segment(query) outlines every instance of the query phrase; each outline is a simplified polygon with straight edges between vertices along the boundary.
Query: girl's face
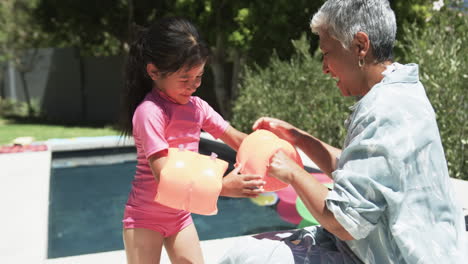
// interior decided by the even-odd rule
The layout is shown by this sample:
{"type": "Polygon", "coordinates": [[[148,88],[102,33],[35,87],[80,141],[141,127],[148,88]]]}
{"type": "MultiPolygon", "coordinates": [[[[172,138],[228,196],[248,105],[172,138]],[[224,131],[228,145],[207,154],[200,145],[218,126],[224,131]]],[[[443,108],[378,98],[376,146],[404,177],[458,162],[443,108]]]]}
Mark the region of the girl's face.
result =
{"type": "Polygon", "coordinates": [[[358,54],[352,51],[356,48],[353,45],[349,50],[345,49],[339,41],[333,38],[326,32],[320,32],[319,34],[320,38],[319,45],[323,55],[323,72],[338,80],[337,81],[337,85],[344,96],[353,96],[362,95],[364,85],[362,77],[362,72],[358,65],[358,54]]]}
{"type": "Polygon", "coordinates": [[[195,66],[189,69],[182,67],[179,71],[163,76],[157,74],[150,75],[154,82],[156,88],[160,90],[176,103],[181,104],[187,104],[189,101],[191,96],[197,89],[201,85],[201,81],[204,71],[205,63],[195,66]]]}

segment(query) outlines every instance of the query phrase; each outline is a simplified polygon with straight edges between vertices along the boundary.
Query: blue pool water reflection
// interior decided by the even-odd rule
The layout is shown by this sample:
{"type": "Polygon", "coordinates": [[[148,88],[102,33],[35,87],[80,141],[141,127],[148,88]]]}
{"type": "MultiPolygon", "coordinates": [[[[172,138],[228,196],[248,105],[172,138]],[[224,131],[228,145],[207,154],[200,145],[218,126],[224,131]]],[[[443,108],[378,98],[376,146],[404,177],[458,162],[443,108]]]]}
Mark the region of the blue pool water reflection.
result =
{"type": "MultiPolygon", "coordinates": [[[[122,234],[121,235],[123,207],[126,201],[135,169],[136,162],[131,158],[135,155],[132,148],[126,150],[100,151],[92,151],[68,153],[54,153],[50,187],[49,226],[48,258],[52,258],[117,250],[123,249],[122,234]],[[85,165],[74,166],[78,163],[85,165]],[[124,162],[120,160],[131,160],[124,162]]],[[[221,197],[218,201],[219,214],[212,216],[192,215],[201,240],[205,240],[259,233],[260,232],[295,228],[296,226],[280,219],[274,206],[263,207],[253,204],[249,199],[229,198],[221,197]]],[[[236,159],[233,151],[227,148],[219,149],[218,143],[202,141],[200,145],[200,153],[209,154],[213,148],[220,158],[231,161],[229,172],[232,168],[232,162],[236,159]]]]}

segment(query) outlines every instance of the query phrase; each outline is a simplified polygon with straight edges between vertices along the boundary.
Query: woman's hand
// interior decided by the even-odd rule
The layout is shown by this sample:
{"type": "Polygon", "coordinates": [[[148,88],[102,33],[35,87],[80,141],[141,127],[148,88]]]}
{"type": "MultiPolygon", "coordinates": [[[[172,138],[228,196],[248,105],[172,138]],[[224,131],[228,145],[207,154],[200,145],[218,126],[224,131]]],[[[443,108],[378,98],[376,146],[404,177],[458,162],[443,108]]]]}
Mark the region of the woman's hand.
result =
{"type": "Polygon", "coordinates": [[[263,117],[254,122],[253,130],[262,129],[268,130],[272,132],[281,138],[289,142],[294,145],[296,145],[299,134],[299,129],[288,123],[284,121],[278,119],[267,117],[263,117]]]}
{"type": "Polygon", "coordinates": [[[239,174],[240,169],[240,165],[239,165],[223,178],[223,184],[220,196],[236,197],[240,197],[251,198],[257,197],[260,193],[264,192],[263,186],[267,183],[262,180],[262,176],[258,175],[247,175],[239,174]]]}
{"type": "Polygon", "coordinates": [[[294,181],[294,176],[297,171],[303,170],[301,167],[280,149],[271,157],[269,167],[268,165],[267,174],[268,176],[276,178],[281,181],[288,184],[292,184],[294,181]]]}

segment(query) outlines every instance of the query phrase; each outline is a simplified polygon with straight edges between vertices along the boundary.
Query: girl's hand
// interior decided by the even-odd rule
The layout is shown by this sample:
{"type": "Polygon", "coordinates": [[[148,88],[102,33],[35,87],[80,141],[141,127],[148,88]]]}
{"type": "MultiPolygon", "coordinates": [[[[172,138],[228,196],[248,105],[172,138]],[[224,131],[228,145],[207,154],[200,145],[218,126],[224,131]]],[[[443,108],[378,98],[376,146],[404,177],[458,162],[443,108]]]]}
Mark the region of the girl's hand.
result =
{"type": "Polygon", "coordinates": [[[282,150],[278,150],[270,159],[270,163],[267,170],[267,175],[278,179],[290,185],[294,180],[294,176],[296,171],[302,170],[302,168],[294,161],[287,156],[282,150]]]}
{"type": "Polygon", "coordinates": [[[223,184],[222,189],[220,195],[223,196],[234,197],[238,197],[253,198],[259,196],[257,195],[264,192],[263,186],[267,183],[262,180],[262,176],[258,175],[247,175],[239,174],[240,169],[240,165],[239,165],[223,178],[223,184]]]}
{"type": "Polygon", "coordinates": [[[294,145],[296,145],[297,138],[299,133],[298,129],[292,125],[284,121],[278,119],[267,117],[263,117],[254,122],[253,130],[262,129],[269,130],[275,134],[279,137],[289,142],[294,145]]]}

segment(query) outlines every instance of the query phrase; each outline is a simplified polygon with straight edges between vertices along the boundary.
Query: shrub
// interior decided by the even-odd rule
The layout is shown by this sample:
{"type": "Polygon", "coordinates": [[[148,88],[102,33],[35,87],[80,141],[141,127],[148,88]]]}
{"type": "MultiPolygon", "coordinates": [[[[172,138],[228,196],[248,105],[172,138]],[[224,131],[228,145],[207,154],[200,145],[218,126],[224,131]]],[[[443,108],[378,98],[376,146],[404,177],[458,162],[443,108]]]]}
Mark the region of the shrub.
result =
{"type": "Polygon", "coordinates": [[[467,95],[468,71],[468,21],[466,13],[450,9],[444,9],[440,12],[435,13],[428,22],[427,26],[423,29],[410,25],[404,26],[404,37],[398,46],[402,52],[401,62],[414,62],[420,65],[420,77],[435,111],[451,177],[460,178],[468,180],[467,130],[468,124],[468,104],[466,100],[467,95]]]}
{"type": "Polygon", "coordinates": [[[284,120],[302,129],[334,146],[341,147],[344,139],[345,133],[343,123],[349,114],[348,106],[354,104],[353,100],[344,98],[333,80],[322,72],[322,64],[318,53],[311,55],[309,51],[309,43],[304,35],[298,40],[293,42],[296,52],[289,61],[281,61],[275,53],[271,58],[269,64],[265,69],[258,66],[245,67],[243,72],[242,83],[239,89],[239,95],[233,105],[233,116],[231,120],[234,126],[246,132],[250,132],[253,122],[261,116],[270,116],[284,120]]]}
{"type": "Polygon", "coordinates": [[[29,114],[28,107],[27,103],[15,100],[9,99],[5,99],[1,97],[0,98],[0,117],[39,117],[40,115],[40,108],[38,100],[32,100],[31,103],[32,111],[33,111],[32,115],[29,114]]]}
{"type": "Polygon", "coordinates": [[[5,116],[10,115],[19,111],[18,108],[20,108],[18,104],[14,101],[9,99],[4,99],[0,97],[0,116],[5,116]]]}

